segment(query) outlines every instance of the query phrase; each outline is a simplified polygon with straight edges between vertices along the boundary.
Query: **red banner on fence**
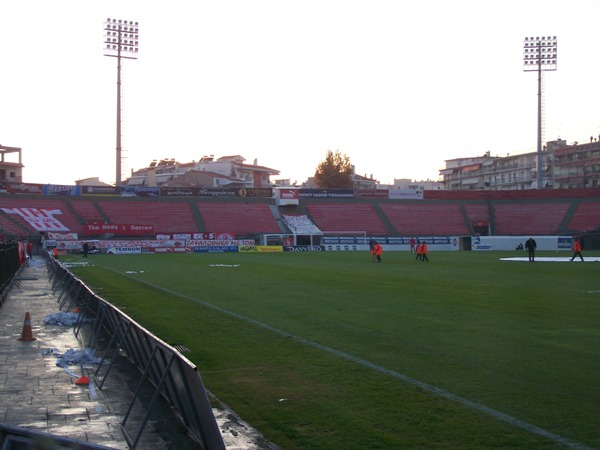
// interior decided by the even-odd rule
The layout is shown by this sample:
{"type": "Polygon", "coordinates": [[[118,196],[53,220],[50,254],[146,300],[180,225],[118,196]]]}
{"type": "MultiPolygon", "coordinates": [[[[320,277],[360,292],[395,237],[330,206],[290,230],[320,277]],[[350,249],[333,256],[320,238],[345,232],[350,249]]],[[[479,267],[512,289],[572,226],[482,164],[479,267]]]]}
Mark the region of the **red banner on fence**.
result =
{"type": "Polygon", "coordinates": [[[131,236],[146,235],[150,235],[154,234],[153,225],[121,224],[85,224],[83,230],[83,234],[87,235],[108,234],[126,235],[131,236]]]}

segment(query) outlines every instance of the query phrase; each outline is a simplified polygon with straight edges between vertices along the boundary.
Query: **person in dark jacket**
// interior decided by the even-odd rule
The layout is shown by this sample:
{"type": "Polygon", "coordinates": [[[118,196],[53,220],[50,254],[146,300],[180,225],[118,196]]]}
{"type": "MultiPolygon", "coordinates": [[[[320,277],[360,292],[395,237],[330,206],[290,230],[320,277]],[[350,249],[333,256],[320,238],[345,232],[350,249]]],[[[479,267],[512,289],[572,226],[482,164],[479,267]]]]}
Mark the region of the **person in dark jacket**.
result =
{"type": "Polygon", "coordinates": [[[535,259],[535,251],[537,247],[536,241],[532,238],[531,237],[525,242],[525,247],[528,252],[529,261],[534,263],[535,259]]]}

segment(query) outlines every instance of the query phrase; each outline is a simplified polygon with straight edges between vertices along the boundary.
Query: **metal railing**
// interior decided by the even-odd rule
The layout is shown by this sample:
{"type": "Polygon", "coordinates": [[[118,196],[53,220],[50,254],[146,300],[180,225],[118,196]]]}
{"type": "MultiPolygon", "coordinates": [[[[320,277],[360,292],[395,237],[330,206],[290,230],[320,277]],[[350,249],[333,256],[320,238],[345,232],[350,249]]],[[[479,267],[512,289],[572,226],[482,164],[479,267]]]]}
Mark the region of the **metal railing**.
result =
{"type": "Polygon", "coordinates": [[[10,241],[8,242],[0,242],[0,308],[2,307],[3,303],[20,267],[18,251],[18,243],[15,241],[10,241]]]}
{"type": "Polygon", "coordinates": [[[151,410],[159,396],[165,399],[185,426],[189,434],[207,449],[226,449],[205,389],[197,367],[182,355],[173,347],[161,340],[118,309],[92,291],[57,260],[48,257],[48,271],[53,292],[58,294],[58,301],[61,310],[81,312],[73,332],[79,337],[83,324],[91,323],[88,347],[98,350],[101,340],[103,357],[93,376],[100,390],[108,378],[118,353],[123,352],[139,371],[141,376],[127,411],[120,411],[124,418],[121,425],[124,436],[132,448],[136,448],[150,415],[151,410]],[[142,389],[149,384],[153,387],[152,398],[146,404],[143,418],[138,429],[128,430],[128,421],[133,413],[134,405],[138,405],[142,389]]]}
{"type": "Polygon", "coordinates": [[[3,450],[21,450],[25,449],[38,450],[44,449],[63,450],[111,450],[111,447],[102,445],[78,441],[65,437],[56,436],[34,430],[2,423],[0,423],[0,448],[3,450]]]}

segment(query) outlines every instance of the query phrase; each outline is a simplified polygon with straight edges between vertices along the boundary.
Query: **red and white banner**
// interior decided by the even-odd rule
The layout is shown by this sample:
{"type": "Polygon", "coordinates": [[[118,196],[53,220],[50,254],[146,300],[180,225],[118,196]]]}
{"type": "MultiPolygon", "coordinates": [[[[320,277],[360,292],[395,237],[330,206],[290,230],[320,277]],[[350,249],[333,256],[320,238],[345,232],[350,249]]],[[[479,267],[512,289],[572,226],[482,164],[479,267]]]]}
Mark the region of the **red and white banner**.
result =
{"type": "Polygon", "coordinates": [[[61,232],[70,230],[55,217],[53,216],[62,214],[60,210],[50,210],[34,208],[27,208],[25,207],[21,208],[15,207],[17,208],[2,208],[3,211],[8,214],[16,214],[20,216],[29,223],[29,225],[37,231],[44,231],[46,232],[57,231],[61,232]]]}
{"type": "Polygon", "coordinates": [[[295,188],[278,188],[275,190],[276,194],[276,201],[278,206],[295,205],[299,205],[299,189],[295,188]]]}
{"type": "Polygon", "coordinates": [[[154,233],[152,225],[122,224],[85,224],[83,227],[83,234],[89,235],[104,234],[133,235],[150,235],[154,233]]]}

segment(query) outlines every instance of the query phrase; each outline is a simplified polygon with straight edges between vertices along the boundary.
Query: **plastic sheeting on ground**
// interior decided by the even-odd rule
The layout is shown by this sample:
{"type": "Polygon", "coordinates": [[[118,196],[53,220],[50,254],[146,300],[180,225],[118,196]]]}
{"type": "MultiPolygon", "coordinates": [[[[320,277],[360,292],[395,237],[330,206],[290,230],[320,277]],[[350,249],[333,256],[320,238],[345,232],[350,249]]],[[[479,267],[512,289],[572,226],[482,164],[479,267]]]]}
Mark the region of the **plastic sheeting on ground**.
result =
{"type": "Polygon", "coordinates": [[[46,316],[43,320],[44,324],[51,325],[72,326],[76,323],[79,318],[79,313],[67,312],[59,312],[57,313],[52,313],[46,316]]]}

